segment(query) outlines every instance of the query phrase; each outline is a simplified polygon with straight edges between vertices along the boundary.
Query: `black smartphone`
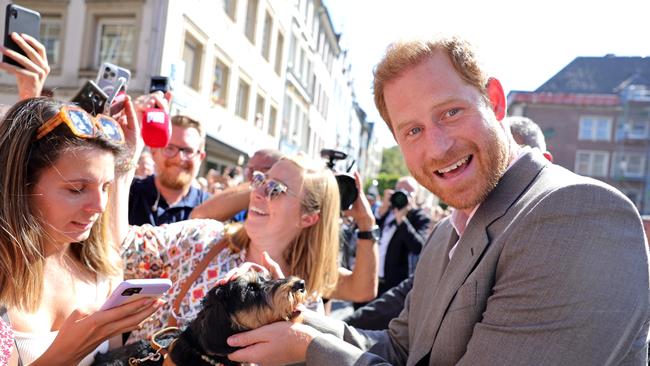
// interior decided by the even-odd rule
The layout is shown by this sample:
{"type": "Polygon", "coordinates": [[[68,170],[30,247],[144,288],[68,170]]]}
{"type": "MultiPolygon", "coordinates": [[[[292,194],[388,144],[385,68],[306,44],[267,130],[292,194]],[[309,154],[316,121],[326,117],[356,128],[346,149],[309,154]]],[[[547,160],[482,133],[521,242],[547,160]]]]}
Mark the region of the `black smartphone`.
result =
{"type": "MultiPolygon", "coordinates": [[[[25,52],[11,38],[12,32],[27,34],[40,41],[40,23],[41,17],[39,13],[33,10],[13,4],[8,4],[6,8],[5,18],[4,41],[4,47],[15,51],[26,56],[25,52]]],[[[3,62],[5,62],[23,68],[18,62],[3,54],[3,62]]]]}
{"type": "Polygon", "coordinates": [[[170,88],[169,78],[165,76],[152,76],[149,91],[149,93],[153,93],[157,91],[160,91],[164,93],[169,92],[170,88]]]}
{"type": "Polygon", "coordinates": [[[104,112],[106,104],[109,98],[106,94],[95,82],[88,80],[71,101],[92,115],[96,115],[104,112]]]}

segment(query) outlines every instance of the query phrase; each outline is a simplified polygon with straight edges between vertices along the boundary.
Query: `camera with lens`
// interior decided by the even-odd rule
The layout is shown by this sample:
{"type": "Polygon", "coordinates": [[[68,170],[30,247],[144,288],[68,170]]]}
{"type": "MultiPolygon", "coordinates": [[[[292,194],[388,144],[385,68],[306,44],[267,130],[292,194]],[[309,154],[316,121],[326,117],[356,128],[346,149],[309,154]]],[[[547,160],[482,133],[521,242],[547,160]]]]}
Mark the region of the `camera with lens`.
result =
{"type": "Polygon", "coordinates": [[[406,190],[400,189],[398,190],[397,190],[391,195],[390,200],[391,206],[397,209],[401,209],[407,206],[409,202],[409,194],[406,190]]]}
{"type": "MultiPolygon", "coordinates": [[[[346,211],[352,205],[357,198],[359,193],[357,188],[355,179],[351,174],[344,172],[337,172],[334,168],[336,160],[343,160],[347,158],[347,154],[341,151],[332,149],[321,149],[321,157],[329,161],[325,164],[334,172],[338,186],[340,195],[341,209],[346,211]]],[[[348,172],[354,163],[354,161],[348,168],[348,172]]]]}
{"type": "Polygon", "coordinates": [[[140,293],[142,289],[141,287],[131,287],[124,290],[121,295],[124,296],[131,296],[140,293]]]}

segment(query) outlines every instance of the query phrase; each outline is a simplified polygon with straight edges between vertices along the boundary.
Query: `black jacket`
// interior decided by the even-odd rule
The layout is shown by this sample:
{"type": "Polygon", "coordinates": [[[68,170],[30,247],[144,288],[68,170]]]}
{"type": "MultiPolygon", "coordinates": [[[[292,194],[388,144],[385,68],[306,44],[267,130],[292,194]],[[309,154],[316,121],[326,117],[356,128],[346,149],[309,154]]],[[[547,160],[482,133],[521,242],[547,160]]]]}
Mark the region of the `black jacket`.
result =
{"type": "MultiPolygon", "coordinates": [[[[382,287],[386,288],[390,288],[397,285],[409,276],[408,272],[409,268],[408,257],[409,253],[415,254],[419,254],[426,241],[431,221],[430,217],[421,209],[417,208],[409,211],[402,223],[398,225],[389,243],[386,251],[384,271],[384,283],[382,287]]],[[[388,212],[378,219],[377,223],[383,232],[386,219],[390,211],[386,211],[388,212]]]]}

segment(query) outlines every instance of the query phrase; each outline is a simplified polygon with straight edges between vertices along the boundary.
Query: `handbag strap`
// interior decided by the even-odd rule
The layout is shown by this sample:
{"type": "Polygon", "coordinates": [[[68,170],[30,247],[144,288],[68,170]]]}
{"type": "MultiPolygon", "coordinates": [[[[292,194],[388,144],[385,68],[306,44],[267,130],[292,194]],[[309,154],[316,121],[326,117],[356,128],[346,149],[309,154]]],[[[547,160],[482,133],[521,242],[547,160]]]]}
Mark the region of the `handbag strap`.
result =
{"type": "Polygon", "coordinates": [[[226,247],[229,241],[224,238],[217,245],[213,246],[210,250],[202,259],[194,270],[183,284],[173,303],[171,316],[168,319],[168,327],[174,327],[178,326],[177,320],[174,316],[174,314],[179,314],[179,312],[182,300],[198,277],[202,274],[214,257],[226,247]]]}
{"type": "MultiPolygon", "coordinates": [[[[0,316],[6,324],[11,328],[11,324],[6,307],[2,306],[0,306],[0,316]]],[[[15,338],[13,340],[16,353],[18,356],[18,366],[23,366],[23,364],[17,344],[15,338]]]]}

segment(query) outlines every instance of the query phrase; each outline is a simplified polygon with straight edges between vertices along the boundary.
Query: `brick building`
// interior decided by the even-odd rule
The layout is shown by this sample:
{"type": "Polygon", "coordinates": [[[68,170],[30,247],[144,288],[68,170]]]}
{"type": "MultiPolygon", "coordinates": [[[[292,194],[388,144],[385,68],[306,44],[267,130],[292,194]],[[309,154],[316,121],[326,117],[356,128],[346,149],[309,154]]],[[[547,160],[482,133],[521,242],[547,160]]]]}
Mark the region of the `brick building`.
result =
{"type": "Polygon", "coordinates": [[[529,117],[538,123],[545,135],[549,150],[554,156],[556,163],[579,174],[594,177],[618,188],[632,200],[644,215],[650,212],[650,57],[619,57],[607,55],[603,57],[578,57],[541,86],[534,91],[512,91],[508,96],[509,114],[529,117]]]}

